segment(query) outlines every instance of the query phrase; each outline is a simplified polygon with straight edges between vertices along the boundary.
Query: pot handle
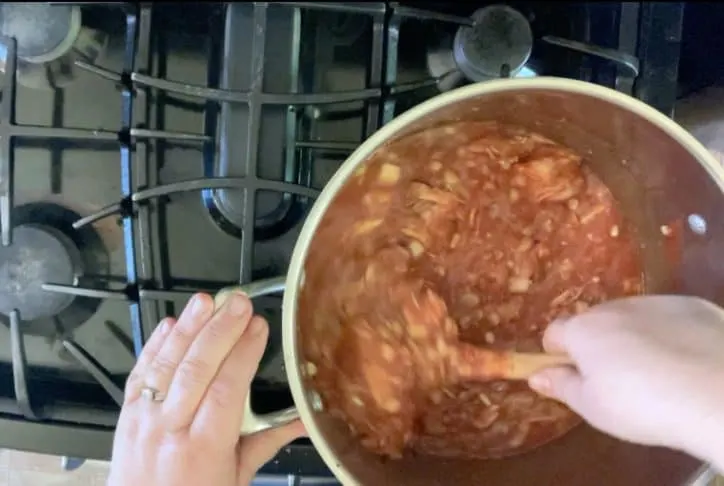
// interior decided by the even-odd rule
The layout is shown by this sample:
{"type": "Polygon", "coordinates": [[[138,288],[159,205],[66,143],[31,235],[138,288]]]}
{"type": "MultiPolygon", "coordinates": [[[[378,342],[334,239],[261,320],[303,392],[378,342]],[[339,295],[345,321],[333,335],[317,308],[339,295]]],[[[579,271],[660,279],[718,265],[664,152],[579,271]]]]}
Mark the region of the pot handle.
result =
{"type": "MultiPolygon", "coordinates": [[[[251,405],[251,397],[248,393],[244,407],[244,415],[243,424],[240,433],[242,435],[250,435],[265,430],[277,427],[291,422],[299,418],[298,410],[294,407],[266,414],[258,415],[253,412],[251,405]]],[[[246,294],[251,298],[283,292],[285,287],[286,277],[277,277],[253,282],[247,285],[237,286],[232,286],[221,289],[214,298],[215,308],[218,309],[224,302],[231,292],[239,291],[246,294]]]]}

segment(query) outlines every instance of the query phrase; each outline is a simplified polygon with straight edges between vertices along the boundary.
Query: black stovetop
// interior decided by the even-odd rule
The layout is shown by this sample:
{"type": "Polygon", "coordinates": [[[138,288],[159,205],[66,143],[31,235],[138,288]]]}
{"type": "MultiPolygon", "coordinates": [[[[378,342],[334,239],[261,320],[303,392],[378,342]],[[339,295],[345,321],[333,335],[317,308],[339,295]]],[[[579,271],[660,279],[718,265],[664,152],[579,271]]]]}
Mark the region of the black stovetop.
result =
{"type": "MultiPolygon", "coordinates": [[[[313,200],[341,162],[367,136],[401,112],[440,91],[428,68],[430,46],[454,34],[460,25],[391,3],[273,3],[187,4],[182,7],[146,4],[40,5],[44,12],[23,17],[26,23],[8,28],[10,15],[0,11],[0,30],[5,60],[0,109],[0,275],[5,326],[0,326],[0,446],[76,457],[108,459],[121,388],[139,350],[161,316],[178,313],[193,291],[213,291],[236,282],[247,283],[284,275],[295,239],[313,200]],[[73,45],[62,58],[42,62],[28,54],[32,31],[69,28],[78,12],[82,20],[73,45]]],[[[581,3],[511,2],[529,20],[535,40],[530,63],[538,73],[589,80],[633,94],[668,114],[673,108],[683,6],[679,3],[581,3]],[[638,77],[624,66],[539,41],[545,34],[571,39],[639,56],[638,77]]],[[[259,297],[254,304],[271,322],[270,343],[253,386],[253,406],[263,412],[292,405],[280,350],[280,295],[259,297]]],[[[282,450],[262,471],[272,475],[326,476],[330,475],[308,440],[300,440],[282,450]]],[[[426,2],[414,6],[468,17],[477,5],[426,2]]]]}

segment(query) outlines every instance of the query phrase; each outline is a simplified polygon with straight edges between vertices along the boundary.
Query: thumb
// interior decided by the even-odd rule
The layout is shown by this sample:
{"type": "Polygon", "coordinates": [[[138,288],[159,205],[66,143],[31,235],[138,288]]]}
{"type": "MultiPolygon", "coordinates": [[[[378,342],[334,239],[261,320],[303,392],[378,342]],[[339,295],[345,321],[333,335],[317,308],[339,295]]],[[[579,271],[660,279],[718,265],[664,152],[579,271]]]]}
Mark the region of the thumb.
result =
{"type": "Polygon", "coordinates": [[[546,368],[531,376],[528,381],[530,387],[537,392],[545,396],[555,399],[564,403],[574,410],[578,412],[582,405],[582,377],[574,368],[567,366],[546,368]]]}
{"type": "Polygon", "coordinates": [[[249,484],[260,468],[277,454],[281,448],[297,438],[305,436],[306,432],[300,420],[296,421],[242,438],[239,449],[239,480],[238,484],[243,485],[249,484]]]}

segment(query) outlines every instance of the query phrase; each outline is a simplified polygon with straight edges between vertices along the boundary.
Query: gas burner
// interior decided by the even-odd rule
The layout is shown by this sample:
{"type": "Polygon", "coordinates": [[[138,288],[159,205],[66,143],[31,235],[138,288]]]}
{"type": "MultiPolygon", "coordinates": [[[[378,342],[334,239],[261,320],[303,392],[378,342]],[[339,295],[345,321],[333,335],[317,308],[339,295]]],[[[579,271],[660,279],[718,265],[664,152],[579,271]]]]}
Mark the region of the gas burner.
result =
{"type": "Polygon", "coordinates": [[[55,6],[41,3],[36,4],[4,3],[0,6],[0,32],[6,36],[15,38],[17,43],[17,56],[30,63],[45,63],[57,59],[69,51],[78,35],[81,27],[81,19],[80,8],[76,6],[64,5],[55,6]]]}
{"type": "Polygon", "coordinates": [[[472,13],[473,26],[460,26],[454,35],[444,35],[439,43],[429,49],[427,55],[427,65],[430,75],[439,80],[438,86],[443,92],[471,81],[476,82],[502,77],[531,77],[536,75],[536,71],[526,66],[531,54],[533,45],[533,36],[529,21],[522,13],[505,5],[490,5],[472,13]]]}
{"type": "Polygon", "coordinates": [[[470,28],[460,28],[455,35],[453,51],[456,64],[469,80],[480,81],[491,78],[515,76],[529,59],[533,45],[533,37],[529,22],[519,11],[504,5],[493,5],[478,10],[472,14],[474,25],[470,28]]]}
{"type": "MultiPolygon", "coordinates": [[[[271,240],[277,238],[291,230],[302,219],[308,206],[306,202],[300,201],[299,197],[289,194],[262,194],[256,200],[257,206],[255,213],[254,234],[256,239],[260,241],[271,240]]],[[[202,200],[208,211],[211,218],[224,232],[237,238],[241,238],[242,234],[240,218],[233,217],[243,213],[236,207],[239,203],[230,198],[220,197],[210,191],[203,191],[202,200]]],[[[234,194],[231,190],[227,192],[234,194]]]]}
{"type": "MultiPolygon", "coordinates": [[[[92,62],[98,58],[107,43],[107,36],[99,31],[83,27],[81,21],[81,8],[76,5],[53,5],[45,3],[1,3],[0,8],[0,35],[16,39],[18,61],[18,81],[25,86],[33,88],[61,88],[75,79],[74,64],[77,59],[92,62]]],[[[4,64],[8,50],[3,46],[0,52],[0,58],[4,64]]]]}
{"type": "Polygon", "coordinates": [[[17,208],[18,224],[13,230],[13,243],[9,246],[0,248],[0,315],[8,316],[13,310],[17,310],[21,319],[23,332],[53,339],[66,337],[68,333],[88,320],[98,308],[100,301],[46,290],[45,284],[76,285],[85,276],[102,275],[108,263],[101,239],[91,227],[75,231],[71,224],[80,217],[74,212],[59,205],[44,202],[24,205],[17,208]]]}
{"type": "Polygon", "coordinates": [[[19,311],[22,320],[29,321],[51,317],[61,312],[71,304],[73,296],[45,292],[41,286],[47,282],[74,284],[80,274],[80,253],[71,240],[55,229],[41,225],[33,225],[27,224],[14,229],[14,243],[8,247],[0,247],[0,313],[8,315],[14,310],[19,311]]]}

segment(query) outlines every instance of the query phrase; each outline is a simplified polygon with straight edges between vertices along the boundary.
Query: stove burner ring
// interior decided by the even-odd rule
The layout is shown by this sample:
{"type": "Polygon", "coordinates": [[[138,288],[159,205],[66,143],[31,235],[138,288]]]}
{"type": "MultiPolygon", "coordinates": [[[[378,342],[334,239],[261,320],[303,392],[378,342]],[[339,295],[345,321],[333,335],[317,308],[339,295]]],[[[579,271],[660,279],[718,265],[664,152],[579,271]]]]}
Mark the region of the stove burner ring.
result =
{"type": "Polygon", "coordinates": [[[473,27],[460,27],[455,36],[453,46],[454,59],[459,69],[470,81],[481,81],[493,78],[514,76],[526,63],[531,55],[533,44],[533,37],[530,24],[524,15],[513,8],[503,5],[491,5],[478,10],[471,15],[474,22],[473,27]]]}
{"type": "Polygon", "coordinates": [[[55,316],[64,310],[73,302],[74,296],[44,291],[41,286],[46,283],[74,284],[80,273],[80,253],[73,241],[57,230],[40,224],[26,224],[14,228],[14,243],[8,247],[0,247],[0,314],[7,315],[14,310],[18,309],[22,321],[28,321],[55,316]]]}

